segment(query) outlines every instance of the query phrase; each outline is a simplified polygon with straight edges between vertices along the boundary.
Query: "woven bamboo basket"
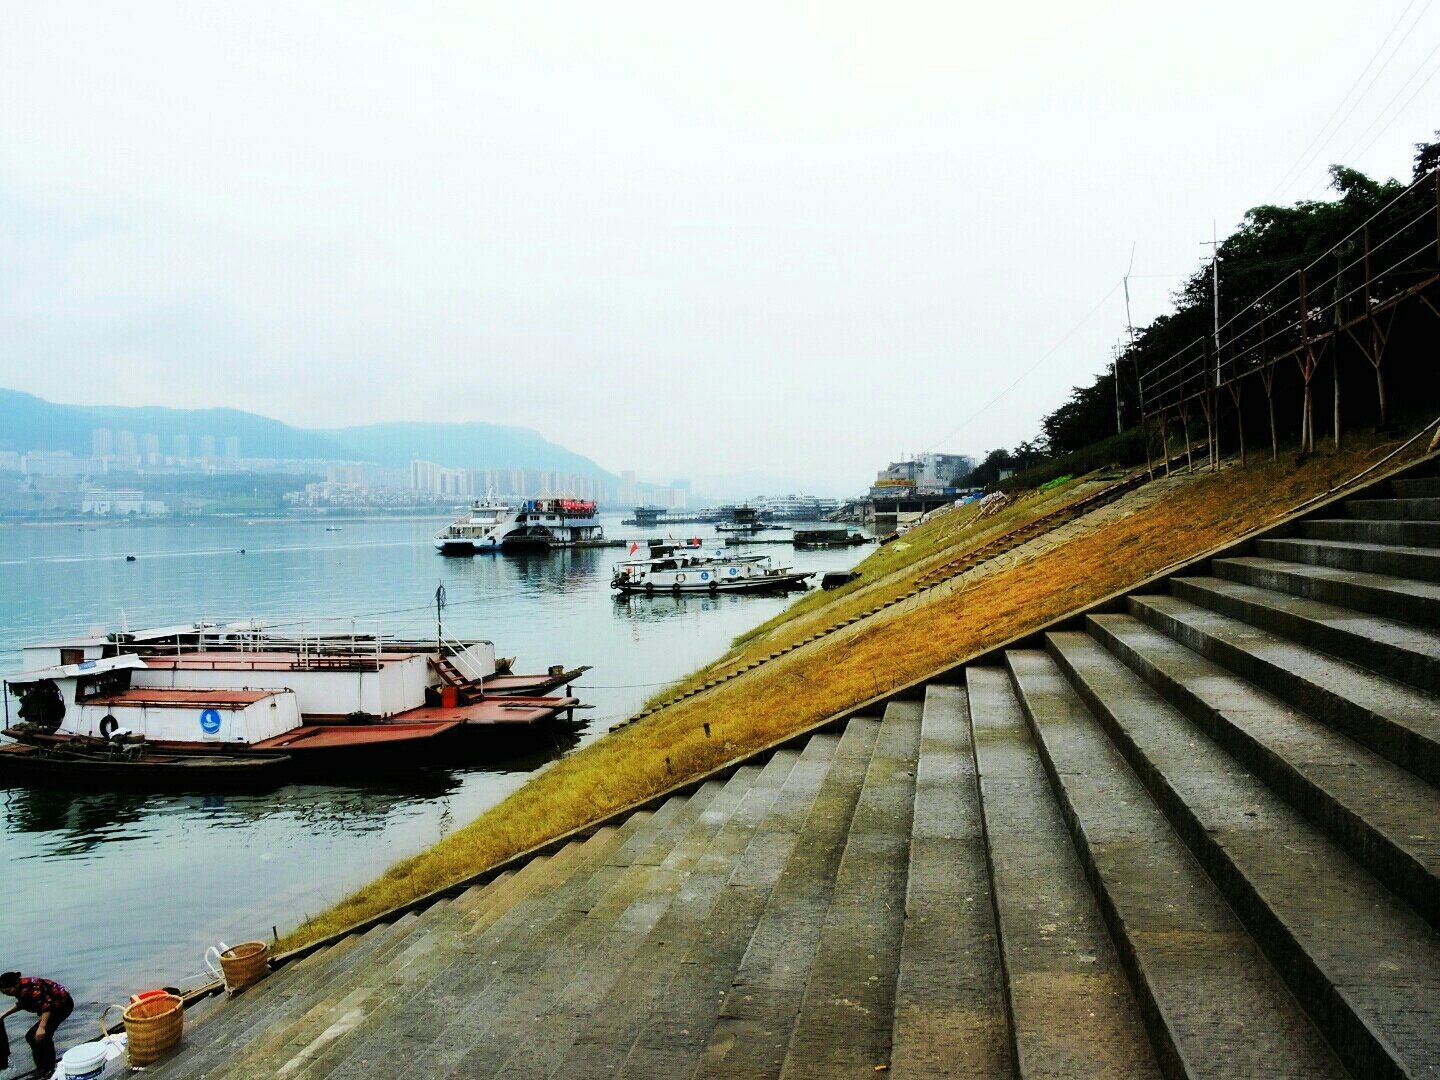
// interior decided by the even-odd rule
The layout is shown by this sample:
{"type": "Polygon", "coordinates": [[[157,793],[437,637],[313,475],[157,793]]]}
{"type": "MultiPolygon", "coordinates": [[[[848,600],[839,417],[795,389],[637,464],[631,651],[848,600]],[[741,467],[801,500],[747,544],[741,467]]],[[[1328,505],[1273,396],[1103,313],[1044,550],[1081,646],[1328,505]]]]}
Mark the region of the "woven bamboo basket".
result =
{"type": "Polygon", "coordinates": [[[180,1041],[183,1028],[183,1000],[178,996],[165,993],[132,1000],[123,1010],[127,1040],[127,1056],[131,1068],[151,1064],[180,1041]]]}
{"type": "Polygon", "coordinates": [[[268,944],[258,941],[252,941],[233,946],[220,953],[220,961],[227,989],[233,993],[252,985],[268,974],[268,944]]]}

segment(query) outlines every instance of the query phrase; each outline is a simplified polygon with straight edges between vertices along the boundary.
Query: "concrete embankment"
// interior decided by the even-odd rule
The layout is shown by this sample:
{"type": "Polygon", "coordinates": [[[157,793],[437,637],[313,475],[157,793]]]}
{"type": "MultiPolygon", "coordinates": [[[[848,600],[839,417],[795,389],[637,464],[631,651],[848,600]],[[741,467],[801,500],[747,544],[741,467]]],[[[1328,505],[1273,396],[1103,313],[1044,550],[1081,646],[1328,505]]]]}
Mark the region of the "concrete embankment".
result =
{"type": "Polygon", "coordinates": [[[237,998],[197,1009],[180,1052],[149,1071],[158,1078],[384,1076],[730,1077],[953,1076],[1423,1077],[1440,1075],[1440,521],[1440,472],[1433,457],[1414,470],[956,669],[796,744],[770,752],[455,896],[320,949],[237,998]]]}

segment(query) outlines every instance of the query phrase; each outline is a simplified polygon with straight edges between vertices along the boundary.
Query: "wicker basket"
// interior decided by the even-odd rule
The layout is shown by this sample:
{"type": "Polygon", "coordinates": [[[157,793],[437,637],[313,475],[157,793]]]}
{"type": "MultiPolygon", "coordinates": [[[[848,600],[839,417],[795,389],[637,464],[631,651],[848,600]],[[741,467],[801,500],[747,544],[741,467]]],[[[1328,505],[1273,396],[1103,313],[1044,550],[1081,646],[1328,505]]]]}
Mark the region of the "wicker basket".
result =
{"type": "Polygon", "coordinates": [[[252,985],[268,974],[268,944],[258,941],[252,941],[233,946],[220,953],[220,961],[227,989],[233,993],[252,985]]]}
{"type": "Polygon", "coordinates": [[[122,1012],[127,1036],[127,1054],[129,1065],[133,1068],[151,1064],[180,1041],[183,1027],[183,1000],[178,996],[166,993],[132,1000],[122,1012]]]}

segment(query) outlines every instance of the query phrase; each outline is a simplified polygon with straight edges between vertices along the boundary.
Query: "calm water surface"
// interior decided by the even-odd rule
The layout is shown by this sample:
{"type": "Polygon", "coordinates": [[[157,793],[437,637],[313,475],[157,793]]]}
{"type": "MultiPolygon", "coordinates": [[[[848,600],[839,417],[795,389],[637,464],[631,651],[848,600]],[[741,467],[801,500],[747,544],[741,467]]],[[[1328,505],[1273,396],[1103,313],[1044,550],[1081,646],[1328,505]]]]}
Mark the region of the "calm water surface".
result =
{"type": "MultiPolygon", "coordinates": [[[[338,533],[317,522],[0,529],[0,675],[18,672],[21,645],[102,626],[108,629],[249,616],[315,624],[322,617],[381,621],[391,633],[433,636],[435,587],[446,586],[446,636],[490,638],[521,672],[540,671],[552,663],[595,665],[576,690],[591,709],[580,743],[592,742],[661,686],[721,653],[732,638],[781,610],[793,597],[731,596],[615,600],[608,586],[611,564],[624,556],[616,549],[521,557],[441,558],[429,542],[441,520],[345,521],[338,533]]],[[[284,932],[405,857],[432,844],[522,784],[554,754],[440,771],[389,784],[290,786],[259,795],[173,795],[87,794],[20,788],[0,790],[0,852],[8,901],[0,925],[0,967],[50,975],[71,987],[86,1025],[96,1013],[88,1004],[121,1001],[136,989],[178,981],[199,970],[206,946],[284,932]]],[[[819,570],[847,568],[873,548],[793,553],[788,545],[763,548],[779,561],[819,570]]],[[[605,523],[611,536],[630,535],[617,518],[605,523]]]]}

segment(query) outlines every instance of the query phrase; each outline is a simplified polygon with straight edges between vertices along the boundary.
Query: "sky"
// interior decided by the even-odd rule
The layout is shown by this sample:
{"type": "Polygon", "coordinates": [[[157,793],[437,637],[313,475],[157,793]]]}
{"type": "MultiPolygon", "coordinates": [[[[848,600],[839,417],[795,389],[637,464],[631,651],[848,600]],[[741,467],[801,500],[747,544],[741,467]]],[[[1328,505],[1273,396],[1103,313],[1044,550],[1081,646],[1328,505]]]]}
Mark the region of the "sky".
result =
{"type": "Polygon", "coordinates": [[[0,384],[65,403],[238,407],[311,428],[396,420],[487,421],[528,426],[608,467],[654,479],[740,477],[818,493],[853,494],[888,461],[922,450],[979,454],[1035,436],[1040,417],[1105,367],[1127,321],[1121,280],[1135,252],[1130,296],[1137,326],[1168,310],[1170,294],[1251,205],[1323,196],[1330,162],[1408,179],[1413,146],[1440,126],[1440,14],[1429,1],[1180,4],[1113,0],[1032,0],[1028,4],[806,2],[716,5],[555,3],[9,4],[0,9],[0,384]]]}

